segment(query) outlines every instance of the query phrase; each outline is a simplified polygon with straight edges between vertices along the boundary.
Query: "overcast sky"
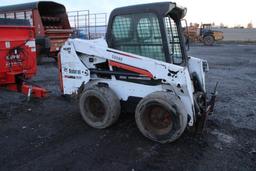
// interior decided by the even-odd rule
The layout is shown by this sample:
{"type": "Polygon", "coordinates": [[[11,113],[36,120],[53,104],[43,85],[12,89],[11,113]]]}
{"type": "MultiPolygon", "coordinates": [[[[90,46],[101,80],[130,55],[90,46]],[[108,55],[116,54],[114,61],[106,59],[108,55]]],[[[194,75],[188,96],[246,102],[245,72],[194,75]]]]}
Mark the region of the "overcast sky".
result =
{"type": "MultiPolygon", "coordinates": [[[[218,26],[221,22],[230,26],[238,25],[240,24],[246,26],[249,22],[253,22],[255,28],[256,24],[256,1],[254,0],[208,0],[174,0],[177,4],[188,8],[188,12],[186,18],[189,22],[206,23],[210,23],[215,22],[218,26]]],[[[147,3],[161,1],[165,0],[54,0],[57,2],[61,3],[65,5],[68,11],[89,9],[91,13],[106,12],[109,14],[111,10],[117,7],[143,3],[147,3]]],[[[35,0],[0,0],[0,6],[29,2],[33,2],[35,0]]]]}

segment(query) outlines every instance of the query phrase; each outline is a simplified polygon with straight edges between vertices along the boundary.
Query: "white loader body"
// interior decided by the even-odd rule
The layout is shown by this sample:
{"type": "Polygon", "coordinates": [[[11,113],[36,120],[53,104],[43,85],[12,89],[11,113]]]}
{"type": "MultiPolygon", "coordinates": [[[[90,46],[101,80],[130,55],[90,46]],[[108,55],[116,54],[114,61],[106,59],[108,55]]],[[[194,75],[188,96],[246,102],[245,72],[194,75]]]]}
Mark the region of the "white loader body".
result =
{"type": "Polygon", "coordinates": [[[102,83],[106,83],[116,94],[120,100],[127,101],[129,97],[137,97],[142,98],[154,92],[161,91],[165,91],[172,92],[180,98],[189,117],[188,125],[192,127],[196,120],[194,100],[194,95],[195,91],[191,77],[191,73],[196,73],[204,91],[205,91],[205,70],[203,64],[208,67],[207,62],[197,58],[190,57],[186,66],[180,66],[156,60],[150,58],[128,53],[109,48],[105,40],[103,39],[91,40],[69,39],[62,48],[60,54],[60,74],[63,94],[69,95],[78,94],[79,88],[93,81],[96,81],[102,83]],[[150,80],[159,80],[161,84],[155,85],[147,85],[140,83],[129,82],[124,80],[117,80],[112,74],[111,78],[100,78],[93,72],[96,68],[96,65],[104,62],[108,62],[109,70],[112,71],[112,67],[117,67],[131,71],[140,75],[141,79],[150,80]]]}

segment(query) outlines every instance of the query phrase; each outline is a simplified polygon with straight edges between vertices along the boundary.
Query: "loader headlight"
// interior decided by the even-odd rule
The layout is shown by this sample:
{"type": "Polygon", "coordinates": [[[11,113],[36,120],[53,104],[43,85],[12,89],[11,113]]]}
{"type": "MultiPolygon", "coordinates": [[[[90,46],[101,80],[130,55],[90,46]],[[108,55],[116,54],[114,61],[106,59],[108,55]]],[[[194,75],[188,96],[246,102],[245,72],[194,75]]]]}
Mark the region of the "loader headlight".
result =
{"type": "Polygon", "coordinates": [[[205,60],[203,60],[202,63],[203,67],[203,71],[206,72],[210,71],[209,70],[209,66],[207,61],[205,60]]]}

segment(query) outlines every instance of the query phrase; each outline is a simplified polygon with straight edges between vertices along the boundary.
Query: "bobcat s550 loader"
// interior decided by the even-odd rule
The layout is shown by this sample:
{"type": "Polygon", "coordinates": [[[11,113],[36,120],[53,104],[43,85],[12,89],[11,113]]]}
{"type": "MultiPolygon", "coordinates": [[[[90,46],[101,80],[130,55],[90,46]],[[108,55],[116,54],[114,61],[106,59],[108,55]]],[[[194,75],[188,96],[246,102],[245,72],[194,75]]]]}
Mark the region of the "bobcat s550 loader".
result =
{"type": "Polygon", "coordinates": [[[113,10],[110,16],[106,35],[106,39],[89,40],[73,39],[69,39],[62,48],[59,57],[59,64],[61,87],[63,95],[78,95],[81,114],[86,123],[95,128],[101,129],[109,127],[117,121],[121,111],[128,109],[135,111],[135,118],[138,128],[144,136],[161,143],[172,142],[179,138],[187,127],[197,127],[197,129],[203,129],[208,113],[212,112],[215,99],[215,93],[209,102],[207,103],[205,81],[205,72],[209,70],[207,61],[192,57],[188,57],[183,39],[181,20],[186,15],[186,9],[178,6],[174,3],[168,2],[157,3],[138,5],[119,8],[113,10]]]}

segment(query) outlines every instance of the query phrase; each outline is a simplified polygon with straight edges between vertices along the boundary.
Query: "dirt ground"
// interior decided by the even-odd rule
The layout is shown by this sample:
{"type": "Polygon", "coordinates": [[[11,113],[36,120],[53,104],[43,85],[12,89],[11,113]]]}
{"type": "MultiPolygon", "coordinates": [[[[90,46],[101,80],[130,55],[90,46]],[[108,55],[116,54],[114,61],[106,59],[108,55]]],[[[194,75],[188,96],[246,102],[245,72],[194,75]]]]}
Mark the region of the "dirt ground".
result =
{"type": "Polygon", "coordinates": [[[158,170],[195,170],[199,171],[212,170],[238,170],[251,171],[256,170],[256,45],[225,44],[212,47],[207,47],[199,45],[192,46],[189,53],[194,56],[207,59],[211,69],[207,76],[208,90],[212,90],[216,82],[220,82],[218,99],[214,115],[210,116],[207,129],[208,133],[201,137],[195,136],[186,131],[182,137],[175,143],[162,145],[151,141],[142,136],[136,127],[133,114],[122,114],[117,124],[106,130],[98,130],[91,128],[84,123],[80,115],[76,102],[62,97],[59,92],[57,71],[57,67],[52,60],[47,60],[39,69],[38,75],[34,80],[37,84],[42,85],[52,92],[45,100],[34,100],[27,103],[24,96],[0,89],[0,170],[105,170],[127,170],[131,171],[158,170]]]}

